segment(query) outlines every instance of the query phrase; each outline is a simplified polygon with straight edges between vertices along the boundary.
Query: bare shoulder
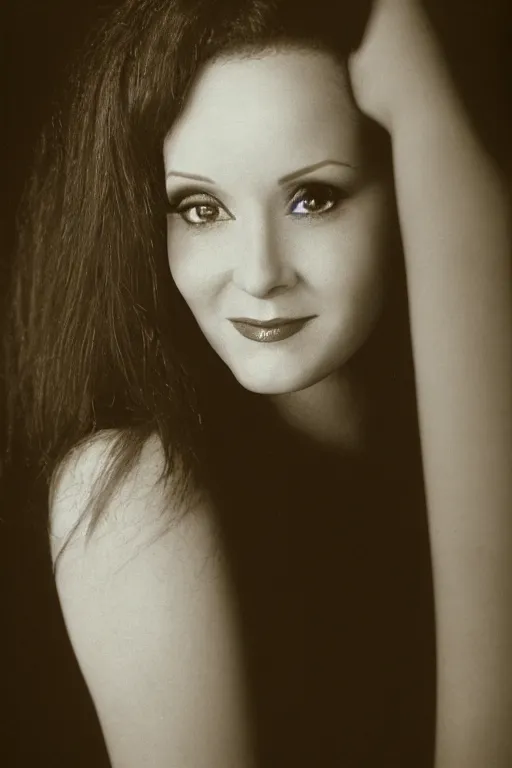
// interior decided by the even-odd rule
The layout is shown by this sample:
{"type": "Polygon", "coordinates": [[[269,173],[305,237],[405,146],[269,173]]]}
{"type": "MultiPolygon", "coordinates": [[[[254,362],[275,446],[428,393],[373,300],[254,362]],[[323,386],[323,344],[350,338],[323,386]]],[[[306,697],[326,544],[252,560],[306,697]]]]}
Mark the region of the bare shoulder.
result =
{"type": "Polygon", "coordinates": [[[215,532],[214,511],[199,494],[183,517],[165,506],[169,503],[160,481],[165,463],[158,439],[147,441],[139,460],[110,501],[99,524],[88,538],[87,521],[82,515],[94,486],[107,465],[113,434],[104,434],[69,457],[57,473],[52,493],[50,534],[57,549],[71,531],[71,538],[58,561],[56,573],[57,588],[71,642],[97,709],[113,767],[149,765],[159,768],[173,764],[194,768],[249,765],[245,692],[236,613],[228,570],[215,532]],[[165,525],[165,520],[179,519],[177,524],[165,525]]]}
{"type": "MultiPolygon", "coordinates": [[[[68,537],[79,525],[84,531],[90,521],[86,514],[90,503],[99,490],[111,463],[113,453],[119,433],[113,430],[100,432],[70,452],[57,468],[52,479],[50,491],[50,511],[49,526],[52,539],[59,540],[68,537]]],[[[149,517],[163,502],[162,477],[165,467],[163,450],[157,437],[150,437],[143,446],[139,459],[127,474],[102,516],[104,523],[113,524],[116,510],[123,509],[125,513],[125,522],[135,522],[138,514],[143,514],[146,523],[149,517]]]]}
{"type": "Polygon", "coordinates": [[[89,573],[89,578],[99,580],[128,565],[128,561],[149,557],[145,550],[151,550],[151,562],[155,562],[155,553],[186,545],[199,547],[204,555],[218,553],[214,511],[198,490],[188,502],[187,514],[171,502],[173,478],[166,477],[164,452],[158,437],[153,436],[146,441],[135,464],[129,469],[103,507],[97,523],[91,528],[91,502],[96,498],[109,471],[118,433],[114,431],[103,431],[69,453],[53,475],[50,492],[49,531],[52,555],[55,561],[59,557],[56,570],[58,587],[62,586],[76,565],[89,573]]]}

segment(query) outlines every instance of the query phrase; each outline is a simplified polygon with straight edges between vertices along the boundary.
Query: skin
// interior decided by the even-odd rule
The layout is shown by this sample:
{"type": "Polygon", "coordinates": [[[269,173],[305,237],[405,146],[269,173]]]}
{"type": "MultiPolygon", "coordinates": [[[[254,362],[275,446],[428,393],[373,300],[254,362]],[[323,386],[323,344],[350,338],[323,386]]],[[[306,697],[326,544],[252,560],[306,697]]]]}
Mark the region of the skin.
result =
{"type": "Polygon", "coordinates": [[[347,372],[349,359],[364,344],[379,317],[385,292],[390,204],[389,178],[373,167],[368,157],[362,114],[354,106],[343,69],[328,55],[304,50],[288,50],[246,58],[220,59],[208,65],[197,81],[183,113],[166,138],[164,148],[167,193],[174,212],[168,216],[168,254],[172,276],[208,341],[246,389],[272,397],[288,420],[324,440],[334,437],[334,425],[339,439],[356,439],[358,399],[347,372]],[[297,335],[282,341],[265,345],[242,337],[227,318],[242,316],[264,321],[278,317],[301,317],[316,316],[297,335]],[[209,179],[185,178],[182,174],[209,179]]]}
{"type": "Polygon", "coordinates": [[[396,191],[405,255],[434,578],[438,667],[436,768],[450,768],[454,766],[506,768],[512,764],[512,478],[509,461],[512,454],[512,228],[509,188],[474,132],[421,2],[414,0],[379,0],[375,5],[363,42],[349,64],[357,104],[391,133],[396,191]]]}

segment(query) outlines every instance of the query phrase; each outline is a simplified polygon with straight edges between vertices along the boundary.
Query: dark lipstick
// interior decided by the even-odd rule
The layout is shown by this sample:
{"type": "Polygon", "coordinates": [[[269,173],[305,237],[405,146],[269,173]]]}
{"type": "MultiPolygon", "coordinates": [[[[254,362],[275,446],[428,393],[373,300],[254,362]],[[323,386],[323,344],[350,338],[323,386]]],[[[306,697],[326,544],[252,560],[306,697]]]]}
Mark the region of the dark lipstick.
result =
{"type": "Polygon", "coordinates": [[[230,321],[238,332],[243,336],[248,339],[262,343],[269,343],[284,340],[298,333],[314,316],[299,318],[276,318],[270,321],[260,321],[249,318],[230,318],[230,321]]]}

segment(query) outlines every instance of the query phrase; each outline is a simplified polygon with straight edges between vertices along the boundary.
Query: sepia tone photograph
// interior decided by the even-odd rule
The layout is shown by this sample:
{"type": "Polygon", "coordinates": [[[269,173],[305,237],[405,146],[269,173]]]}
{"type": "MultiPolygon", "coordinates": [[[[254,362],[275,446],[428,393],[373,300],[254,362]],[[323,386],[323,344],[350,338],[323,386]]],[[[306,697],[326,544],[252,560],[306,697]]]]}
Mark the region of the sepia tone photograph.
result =
{"type": "Polygon", "coordinates": [[[510,768],[512,764],[512,160],[512,6],[505,0],[140,0],[5,0],[5,65],[3,246],[0,262],[0,532],[5,613],[2,680],[7,681],[6,768],[510,768]]]}

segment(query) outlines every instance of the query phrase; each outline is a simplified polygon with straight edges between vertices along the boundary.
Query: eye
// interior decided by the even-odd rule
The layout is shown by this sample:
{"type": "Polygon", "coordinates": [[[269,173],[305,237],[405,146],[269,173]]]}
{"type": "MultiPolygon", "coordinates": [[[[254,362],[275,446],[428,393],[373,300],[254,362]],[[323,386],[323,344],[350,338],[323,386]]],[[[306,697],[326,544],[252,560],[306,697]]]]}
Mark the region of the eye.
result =
{"type": "Polygon", "coordinates": [[[336,208],[338,205],[346,196],[342,190],[327,184],[320,182],[316,182],[306,185],[296,191],[291,202],[291,215],[298,216],[312,216],[324,214],[336,208]]]}
{"type": "Polygon", "coordinates": [[[170,200],[170,213],[180,216],[188,225],[199,227],[216,223],[221,221],[225,221],[233,218],[217,200],[207,195],[201,195],[194,198],[183,198],[176,200],[170,200]]]}

